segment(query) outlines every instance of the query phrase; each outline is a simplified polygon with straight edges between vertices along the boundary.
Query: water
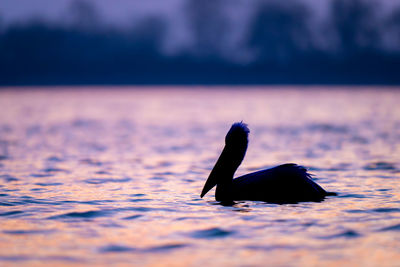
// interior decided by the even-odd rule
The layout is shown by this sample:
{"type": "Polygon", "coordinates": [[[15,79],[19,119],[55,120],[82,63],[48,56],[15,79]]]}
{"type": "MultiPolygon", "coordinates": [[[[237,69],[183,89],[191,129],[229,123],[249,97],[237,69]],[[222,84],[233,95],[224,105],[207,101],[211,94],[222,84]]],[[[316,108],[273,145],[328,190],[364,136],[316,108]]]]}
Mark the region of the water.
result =
{"type": "Polygon", "coordinates": [[[313,266],[330,265],[375,266],[400,266],[400,104],[400,90],[377,88],[347,90],[343,88],[257,88],[245,90],[224,88],[131,88],[60,88],[13,90],[0,90],[0,265],[13,266],[66,266],[109,265],[118,266],[313,266]],[[241,120],[248,122],[251,132],[248,152],[237,175],[287,162],[293,162],[306,166],[321,186],[339,194],[320,203],[305,203],[280,205],[251,201],[238,202],[235,206],[220,206],[214,199],[214,189],[201,200],[198,195],[223,146],[225,134],[231,123],[241,120]]]}

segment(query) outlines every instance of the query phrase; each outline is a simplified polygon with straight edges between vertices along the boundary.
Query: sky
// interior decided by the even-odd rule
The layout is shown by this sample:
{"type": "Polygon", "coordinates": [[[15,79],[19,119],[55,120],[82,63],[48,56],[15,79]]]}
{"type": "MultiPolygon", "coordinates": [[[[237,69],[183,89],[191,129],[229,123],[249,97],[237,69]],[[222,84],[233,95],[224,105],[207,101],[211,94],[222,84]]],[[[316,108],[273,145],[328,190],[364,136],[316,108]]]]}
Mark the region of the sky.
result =
{"type": "MultiPolygon", "coordinates": [[[[158,14],[162,13],[168,16],[168,15],[175,14],[182,2],[182,0],[137,0],[133,1],[127,0],[115,0],[111,1],[107,0],[86,0],[95,4],[103,18],[107,21],[114,23],[127,23],[135,17],[139,15],[145,15],[154,13],[158,14]]],[[[66,18],[68,17],[68,8],[73,0],[33,0],[2,0],[0,3],[0,14],[3,18],[3,22],[6,24],[27,19],[34,17],[43,17],[56,20],[66,18]]]]}
{"type": "MultiPolygon", "coordinates": [[[[162,13],[168,16],[176,16],[180,9],[184,0],[137,0],[133,1],[129,0],[86,0],[95,4],[105,20],[114,23],[128,23],[135,16],[155,13],[158,14],[162,13]]],[[[3,23],[7,24],[13,22],[18,21],[37,16],[43,16],[52,19],[59,19],[68,16],[68,7],[73,0],[22,0],[2,0],[0,3],[0,14],[2,17],[3,23]]],[[[303,0],[303,2],[309,3],[317,12],[323,14],[330,0],[303,0]]],[[[390,9],[391,6],[400,4],[400,0],[379,0],[384,3],[390,9]]],[[[241,1],[240,0],[235,3],[247,2],[252,4],[256,0],[241,1]]],[[[242,8],[241,4],[238,8],[242,8]]]]}
{"type": "MultiPolygon", "coordinates": [[[[86,0],[95,4],[105,19],[115,23],[128,23],[134,16],[155,13],[162,13],[171,16],[177,15],[184,0],[137,0],[133,1],[129,0],[86,0]]],[[[52,19],[59,19],[67,16],[68,7],[73,0],[16,0],[2,0],[0,3],[0,14],[2,17],[3,23],[8,24],[8,23],[18,21],[37,16],[43,16],[52,19]]],[[[326,6],[329,4],[330,0],[302,0],[313,6],[317,13],[323,14],[326,6]]],[[[400,0],[379,0],[379,2],[384,2],[388,10],[393,6],[400,4],[400,0]]],[[[246,2],[254,2],[254,0],[250,0],[246,2]]],[[[235,1],[238,3],[244,1],[235,1]]]]}
{"type": "MultiPolygon", "coordinates": [[[[29,0],[0,0],[0,25],[7,26],[17,22],[23,22],[35,18],[43,18],[47,20],[58,22],[64,22],[69,20],[71,16],[70,7],[72,2],[77,1],[86,1],[93,4],[104,23],[119,26],[130,26],[135,22],[144,16],[153,15],[161,15],[168,20],[172,27],[178,30],[178,35],[182,35],[184,35],[182,27],[184,14],[183,13],[185,0],[115,0],[111,1],[107,0],[29,0]]],[[[245,23],[251,8],[260,0],[235,0],[230,8],[233,15],[237,17],[237,27],[245,23]]],[[[314,10],[315,19],[322,19],[327,16],[328,7],[332,0],[299,0],[306,3],[314,10]]],[[[379,0],[383,13],[391,11],[393,7],[400,6],[400,0],[379,0]]],[[[173,37],[180,40],[180,36],[173,37]]],[[[365,0],[369,2],[375,0],[365,0]]]]}

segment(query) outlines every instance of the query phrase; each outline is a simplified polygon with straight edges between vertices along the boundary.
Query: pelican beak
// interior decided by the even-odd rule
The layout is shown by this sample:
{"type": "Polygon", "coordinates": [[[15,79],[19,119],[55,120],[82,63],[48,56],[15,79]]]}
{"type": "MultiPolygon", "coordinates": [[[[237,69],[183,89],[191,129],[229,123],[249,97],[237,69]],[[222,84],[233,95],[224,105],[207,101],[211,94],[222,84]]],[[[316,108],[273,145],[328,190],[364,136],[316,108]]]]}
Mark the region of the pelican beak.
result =
{"type": "Polygon", "coordinates": [[[216,185],[217,185],[217,175],[213,172],[212,171],[208,178],[204,186],[201,194],[201,198],[216,185]]]}

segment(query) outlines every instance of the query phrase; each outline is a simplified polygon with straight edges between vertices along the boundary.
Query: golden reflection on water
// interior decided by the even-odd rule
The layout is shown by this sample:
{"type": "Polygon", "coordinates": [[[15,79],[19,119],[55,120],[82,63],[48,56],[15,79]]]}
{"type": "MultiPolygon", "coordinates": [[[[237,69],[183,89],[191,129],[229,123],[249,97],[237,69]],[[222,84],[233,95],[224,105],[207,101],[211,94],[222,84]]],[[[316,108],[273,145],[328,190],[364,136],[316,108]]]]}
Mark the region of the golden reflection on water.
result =
{"type": "Polygon", "coordinates": [[[242,90],[238,88],[113,88],[60,88],[13,90],[0,91],[0,195],[0,265],[16,265],[41,266],[47,264],[61,266],[81,265],[118,266],[246,266],[318,266],[322,265],[395,266],[400,262],[400,165],[400,91],[386,88],[353,89],[339,88],[257,88],[242,90]],[[248,153],[237,175],[287,162],[296,162],[309,168],[324,188],[340,193],[320,203],[301,203],[294,205],[279,205],[247,201],[228,207],[216,204],[211,191],[203,200],[199,198],[200,191],[223,145],[225,134],[231,123],[241,120],[249,124],[251,132],[248,153]]]}

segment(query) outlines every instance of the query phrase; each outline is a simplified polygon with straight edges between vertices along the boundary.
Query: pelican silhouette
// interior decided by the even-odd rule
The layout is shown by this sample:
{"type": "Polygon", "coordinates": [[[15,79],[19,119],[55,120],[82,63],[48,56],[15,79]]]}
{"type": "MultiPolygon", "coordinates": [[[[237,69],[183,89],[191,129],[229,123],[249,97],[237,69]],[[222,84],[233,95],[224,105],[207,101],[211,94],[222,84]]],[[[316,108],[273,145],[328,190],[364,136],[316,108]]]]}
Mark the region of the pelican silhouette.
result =
{"type": "Polygon", "coordinates": [[[234,200],[256,200],[274,203],[294,203],[306,201],[322,201],[327,195],[336,195],[335,193],[327,192],[315,182],[311,180],[311,176],[304,167],[291,163],[280,165],[276,167],[255,172],[233,179],[234,174],[244,158],[248,144],[248,138],[249,130],[246,124],[242,122],[238,122],[233,124],[227,134],[225,140],[225,146],[222,152],[210,174],[205,184],[201,194],[201,198],[217,184],[215,196],[217,201],[226,202],[231,202],[234,200]]]}

